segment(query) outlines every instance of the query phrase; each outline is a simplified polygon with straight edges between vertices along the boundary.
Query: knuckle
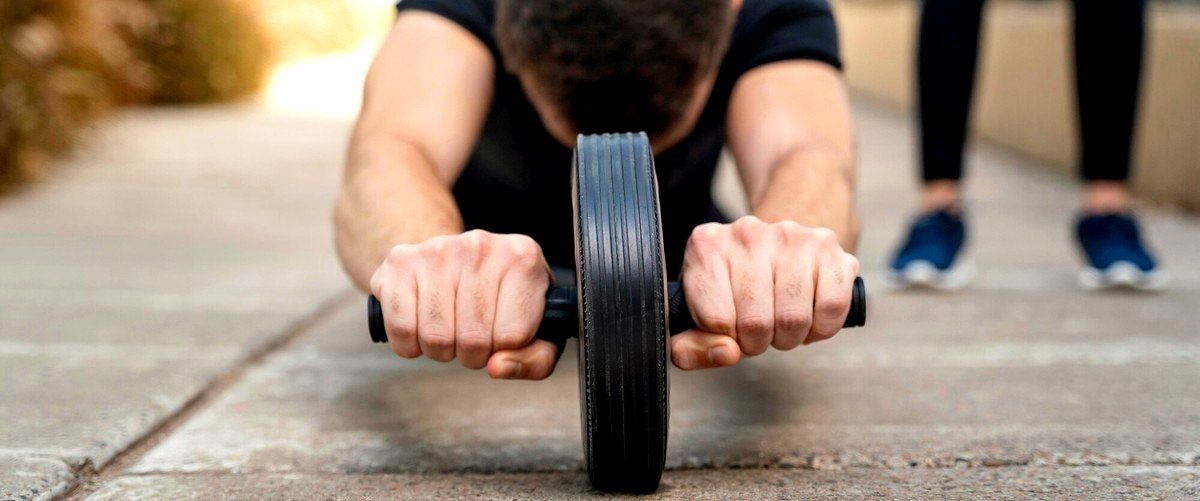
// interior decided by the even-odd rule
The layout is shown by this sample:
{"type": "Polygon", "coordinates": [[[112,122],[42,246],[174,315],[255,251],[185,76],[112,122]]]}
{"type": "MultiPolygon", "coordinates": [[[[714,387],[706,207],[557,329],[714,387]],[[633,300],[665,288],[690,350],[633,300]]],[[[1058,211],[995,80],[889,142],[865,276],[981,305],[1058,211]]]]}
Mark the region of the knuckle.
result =
{"type": "Polygon", "coordinates": [[[851,277],[857,277],[861,270],[861,264],[859,260],[856,256],[849,254],[846,255],[847,264],[851,272],[851,277]]]}
{"type": "Polygon", "coordinates": [[[400,358],[411,359],[418,357],[420,354],[419,350],[418,350],[406,343],[392,343],[390,346],[393,353],[400,358]]]}
{"type": "Polygon", "coordinates": [[[539,262],[541,253],[538,245],[532,238],[521,235],[514,235],[509,239],[508,246],[508,250],[511,256],[518,262],[525,264],[533,264],[539,262]]]}
{"type": "Polygon", "coordinates": [[[804,242],[807,234],[805,227],[793,221],[786,220],[778,223],[774,226],[775,231],[784,244],[789,246],[804,242]]]}
{"type": "Polygon", "coordinates": [[[399,340],[407,340],[415,338],[416,331],[416,327],[410,320],[402,318],[394,318],[398,316],[394,315],[389,317],[385,317],[385,328],[393,337],[399,340]]]}
{"type": "Polygon", "coordinates": [[[714,244],[718,241],[723,230],[722,225],[718,223],[706,223],[696,227],[693,231],[690,239],[693,244],[703,246],[708,246],[714,244]]]}
{"type": "Polygon", "coordinates": [[[383,267],[379,267],[372,275],[369,281],[368,287],[372,294],[378,298],[381,297],[385,297],[384,290],[385,285],[389,280],[383,275],[383,267]]]}
{"type": "Polygon", "coordinates": [[[824,317],[837,317],[849,310],[850,302],[849,298],[839,295],[822,299],[817,306],[818,314],[824,317]]]}
{"type": "Polygon", "coordinates": [[[495,344],[498,349],[516,349],[525,345],[529,339],[533,338],[533,333],[514,330],[507,330],[509,331],[496,332],[494,336],[495,344]]]}
{"type": "Polygon", "coordinates": [[[463,233],[457,241],[462,247],[464,251],[470,254],[478,254],[485,250],[488,240],[486,232],[479,230],[472,230],[463,233]]]}
{"type": "Polygon", "coordinates": [[[753,216],[745,216],[734,222],[732,226],[732,230],[735,236],[743,243],[751,243],[757,239],[764,229],[765,223],[753,216]]]}
{"type": "Polygon", "coordinates": [[[751,215],[747,215],[739,218],[732,224],[736,227],[756,227],[761,226],[765,224],[761,219],[755,216],[751,215]]]}
{"type": "Polygon", "coordinates": [[[740,336],[751,336],[760,337],[770,333],[772,326],[771,319],[764,316],[753,315],[739,317],[737,321],[737,330],[740,336]]]}
{"type": "Polygon", "coordinates": [[[696,313],[696,320],[703,329],[713,333],[722,334],[731,334],[734,330],[735,319],[731,315],[708,313],[696,313]]]}
{"type": "Polygon", "coordinates": [[[484,230],[478,229],[472,229],[463,233],[462,236],[466,239],[481,243],[485,242],[489,239],[490,233],[484,230]]]}
{"type": "Polygon", "coordinates": [[[422,256],[436,260],[442,259],[447,253],[451,243],[447,237],[434,237],[423,243],[420,247],[420,253],[422,256]]]}
{"type": "Polygon", "coordinates": [[[395,245],[390,249],[386,257],[386,264],[393,266],[406,264],[412,259],[414,252],[414,246],[407,244],[395,245]]]}
{"type": "Polygon", "coordinates": [[[805,336],[799,335],[777,335],[772,342],[772,346],[781,351],[789,351],[798,347],[804,340],[805,336]]]}
{"type": "Polygon", "coordinates": [[[463,332],[458,338],[459,348],[465,351],[476,353],[490,351],[492,347],[491,339],[487,336],[485,332],[478,330],[463,332]]]}
{"type": "Polygon", "coordinates": [[[838,245],[837,234],[828,228],[814,228],[812,232],[813,239],[819,244],[823,246],[838,245]]]}
{"type": "Polygon", "coordinates": [[[810,333],[806,342],[809,343],[826,340],[833,337],[838,331],[837,329],[814,328],[810,333]]]}
{"type": "Polygon", "coordinates": [[[434,350],[441,350],[450,349],[455,346],[455,337],[451,334],[443,332],[427,332],[420,333],[420,340],[429,347],[434,350]]]}
{"type": "Polygon", "coordinates": [[[789,311],[777,312],[776,325],[778,329],[789,332],[802,332],[810,329],[813,321],[812,312],[801,310],[791,310],[789,311]]]}
{"type": "Polygon", "coordinates": [[[773,347],[780,351],[789,351],[795,349],[801,345],[804,340],[796,336],[788,336],[786,337],[776,337],[772,344],[773,347]]]}
{"type": "Polygon", "coordinates": [[[782,220],[775,224],[775,228],[784,233],[791,234],[799,234],[806,228],[798,222],[792,220],[782,220]]]}

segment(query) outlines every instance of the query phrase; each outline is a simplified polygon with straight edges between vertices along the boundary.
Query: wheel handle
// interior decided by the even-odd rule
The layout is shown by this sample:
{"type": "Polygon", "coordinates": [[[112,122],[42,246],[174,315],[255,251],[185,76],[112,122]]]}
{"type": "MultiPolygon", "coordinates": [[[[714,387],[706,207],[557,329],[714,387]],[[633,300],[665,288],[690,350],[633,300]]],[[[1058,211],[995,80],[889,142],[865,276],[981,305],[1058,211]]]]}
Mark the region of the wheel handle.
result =
{"type": "MultiPolygon", "coordinates": [[[[550,288],[546,295],[546,303],[542,322],[535,338],[553,342],[561,349],[567,338],[575,337],[578,324],[578,298],[576,286],[550,288]]],[[[669,282],[668,287],[668,330],[672,336],[696,327],[689,310],[682,282],[669,282]]],[[[866,321],[866,298],[865,283],[859,276],[854,282],[849,313],[842,327],[846,328],[863,327],[866,321]]],[[[368,317],[369,329],[372,341],[376,343],[388,343],[382,305],[374,295],[368,298],[368,317]]]]}

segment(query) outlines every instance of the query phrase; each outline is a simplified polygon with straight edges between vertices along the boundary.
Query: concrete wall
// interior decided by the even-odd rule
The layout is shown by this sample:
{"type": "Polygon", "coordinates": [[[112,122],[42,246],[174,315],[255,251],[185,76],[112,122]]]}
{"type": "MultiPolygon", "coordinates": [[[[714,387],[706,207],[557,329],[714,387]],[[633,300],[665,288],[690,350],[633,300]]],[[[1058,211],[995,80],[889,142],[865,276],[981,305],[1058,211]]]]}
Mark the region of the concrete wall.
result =
{"type": "MultiPolygon", "coordinates": [[[[1064,172],[1074,173],[1077,148],[1071,43],[1071,11],[1066,1],[1037,2],[991,1],[987,12],[973,120],[975,134],[1044,160],[1064,172]]],[[[1134,185],[1141,197],[1200,210],[1200,7],[1153,3],[1151,10],[1148,44],[1135,157],[1134,185]]],[[[849,82],[859,93],[911,111],[914,93],[914,63],[918,2],[914,0],[833,0],[842,32],[842,41],[849,82]]]]}

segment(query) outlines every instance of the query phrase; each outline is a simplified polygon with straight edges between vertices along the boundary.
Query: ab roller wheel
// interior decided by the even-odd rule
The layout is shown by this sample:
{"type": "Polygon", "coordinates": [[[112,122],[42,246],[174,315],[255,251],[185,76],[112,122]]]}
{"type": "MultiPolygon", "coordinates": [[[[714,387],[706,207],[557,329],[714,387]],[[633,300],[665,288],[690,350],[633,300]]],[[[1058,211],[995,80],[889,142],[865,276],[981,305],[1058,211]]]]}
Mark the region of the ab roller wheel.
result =
{"type": "Polygon", "coordinates": [[[666,284],[656,180],[650,147],[644,135],[605,135],[581,137],[576,148],[572,181],[575,214],[580,326],[579,363],[581,414],[585,455],[591,482],[598,490],[648,492],[657,488],[665,462],[668,416],[668,350],[666,284]]]}
{"type": "MultiPolygon", "coordinates": [[[[578,359],[583,443],[589,478],[596,489],[604,491],[651,492],[658,488],[665,462],[669,413],[668,336],[694,327],[681,284],[666,281],[657,185],[651,149],[645,134],[580,135],[575,152],[571,186],[574,201],[577,287],[554,287],[548,292],[545,317],[536,337],[556,343],[561,348],[568,337],[579,337],[578,359]]],[[[862,279],[856,279],[847,327],[865,325],[865,291],[862,279]]],[[[374,342],[387,342],[381,304],[371,296],[368,306],[370,332],[374,342]]]]}

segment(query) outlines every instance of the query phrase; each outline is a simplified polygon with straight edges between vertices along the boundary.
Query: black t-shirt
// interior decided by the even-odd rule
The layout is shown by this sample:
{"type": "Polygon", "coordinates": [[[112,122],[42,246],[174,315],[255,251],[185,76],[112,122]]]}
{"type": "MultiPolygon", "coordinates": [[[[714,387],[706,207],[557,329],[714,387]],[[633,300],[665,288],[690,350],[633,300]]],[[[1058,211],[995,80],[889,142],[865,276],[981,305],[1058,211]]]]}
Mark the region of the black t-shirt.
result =
{"type": "MultiPolygon", "coordinates": [[[[549,135],[515,77],[505,71],[493,30],[494,0],[401,0],[396,8],[434,12],[464,27],[488,47],[496,61],[494,98],[480,139],[453,190],[467,228],[528,235],[537,240],[551,265],[574,268],[574,247],[570,177],[571,151],[549,135]]],[[[840,69],[836,28],[827,0],[744,0],[728,52],[723,61],[711,95],[693,131],[678,144],[656,156],[668,275],[676,276],[681,267],[684,248],[693,228],[702,223],[723,219],[711,200],[711,182],[725,138],[726,115],[734,84],[743,74],[758,66],[783,60],[802,59],[822,61],[840,69]]]]}

